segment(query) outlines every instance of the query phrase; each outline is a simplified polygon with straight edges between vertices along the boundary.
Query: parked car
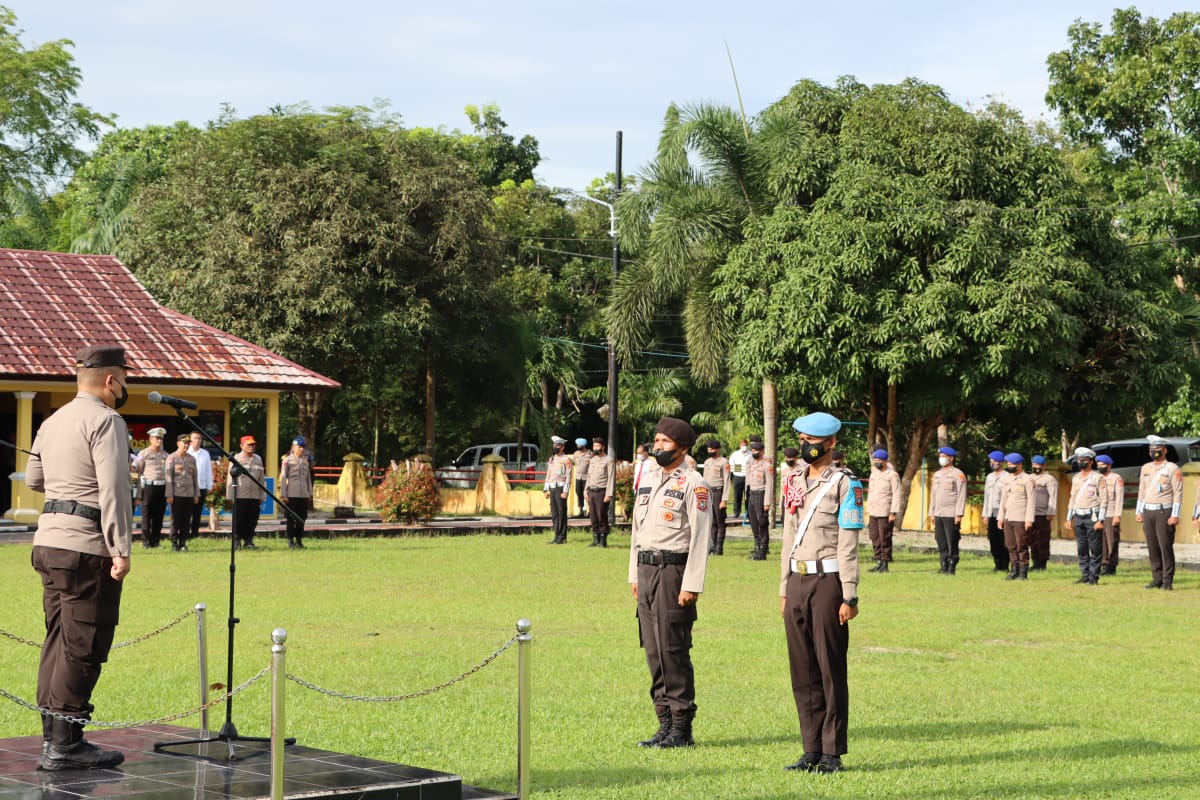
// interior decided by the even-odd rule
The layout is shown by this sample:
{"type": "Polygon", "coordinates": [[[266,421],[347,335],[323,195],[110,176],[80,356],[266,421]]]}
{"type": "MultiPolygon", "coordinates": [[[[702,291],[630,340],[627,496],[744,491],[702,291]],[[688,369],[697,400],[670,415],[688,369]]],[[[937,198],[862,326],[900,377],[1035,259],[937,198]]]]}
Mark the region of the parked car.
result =
{"type": "Polygon", "coordinates": [[[526,443],[519,446],[514,442],[477,445],[468,447],[447,466],[437,469],[435,475],[442,485],[449,488],[474,488],[478,480],[484,456],[499,455],[504,461],[505,471],[524,470],[532,475],[538,468],[538,460],[540,449],[536,444],[526,443]]]}
{"type": "MultiPolygon", "coordinates": [[[[1148,453],[1148,444],[1145,438],[1137,438],[1098,443],[1089,447],[1099,455],[1109,455],[1113,460],[1113,470],[1122,476],[1125,481],[1127,490],[1136,489],[1139,479],[1141,467],[1151,460],[1148,453]]],[[[1167,460],[1181,465],[1194,461],[1200,461],[1200,438],[1188,437],[1166,437],[1167,460]]],[[[1078,470],[1073,455],[1070,460],[1073,470],[1078,470]]]]}

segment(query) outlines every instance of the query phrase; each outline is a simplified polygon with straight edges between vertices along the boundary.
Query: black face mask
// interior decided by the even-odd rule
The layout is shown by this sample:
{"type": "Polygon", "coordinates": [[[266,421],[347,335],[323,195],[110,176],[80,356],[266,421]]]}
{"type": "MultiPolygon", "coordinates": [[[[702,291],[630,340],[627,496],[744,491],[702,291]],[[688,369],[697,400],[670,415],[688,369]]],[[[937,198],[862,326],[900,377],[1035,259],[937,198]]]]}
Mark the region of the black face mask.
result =
{"type": "Polygon", "coordinates": [[[1099,464],[1096,469],[1102,473],[1107,473],[1109,470],[1109,466],[1105,464],[1099,464]]]}
{"type": "Polygon", "coordinates": [[[1013,473],[1016,469],[1016,465],[1011,463],[1004,466],[1004,470],[1009,473],[1013,473]]]}
{"type": "Polygon", "coordinates": [[[114,405],[114,409],[121,409],[127,402],[129,397],[126,385],[122,383],[121,386],[121,394],[115,398],[114,405]]]}
{"type": "Polygon", "coordinates": [[[762,456],[762,451],[756,450],[752,450],[751,452],[753,459],[760,459],[762,456]]]}
{"type": "Polygon", "coordinates": [[[654,451],[653,455],[656,462],[662,467],[666,467],[675,461],[679,453],[678,449],[666,450],[659,449],[654,451]]]}
{"type": "Polygon", "coordinates": [[[789,459],[791,458],[787,459],[786,460],[787,465],[791,466],[795,466],[797,462],[796,459],[789,459]]]}
{"type": "Polygon", "coordinates": [[[709,458],[715,458],[719,455],[717,451],[710,451],[712,450],[706,452],[709,458]]]}
{"type": "Polygon", "coordinates": [[[825,455],[826,451],[824,442],[801,442],[801,454],[805,461],[811,464],[815,463],[825,455]]]}
{"type": "Polygon", "coordinates": [[[557,453],[562,453],[564,450],[564,445],[555,445],[554,448],[554,452],[557,453]]]}
{"type": "Polygon", "coordinates": [[[1165,458],[1165,450],[1156,449],[1151,451],[1150,455],[1155,461],[1165,458]]]}

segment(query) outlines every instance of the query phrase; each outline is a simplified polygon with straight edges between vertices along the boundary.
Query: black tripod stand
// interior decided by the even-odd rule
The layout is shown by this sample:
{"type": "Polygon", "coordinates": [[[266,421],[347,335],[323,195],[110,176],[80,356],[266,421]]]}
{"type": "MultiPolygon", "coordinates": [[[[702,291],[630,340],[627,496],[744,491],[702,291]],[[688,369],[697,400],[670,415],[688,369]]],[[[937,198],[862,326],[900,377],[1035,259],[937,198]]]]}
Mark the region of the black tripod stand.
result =
{"type": "MultiPolygon", "coordinates": [[[[237,504],[235,500],[232,512],[231,546],[229,568],[229,597],[226,690],[231,690],[234,685],[234,658],[235,626],[241,621],[235,615],[236,563],[238,519],[237,504]]],[[[253,742],[268,743],[271,739],[264,737],[246,737],[239,735],[232,719],[233,697],[228,697],[225,702],[225,721],[216,735],[203,738],[155,743],[154,750],[163,752],[166,748],[222,741],[228,745],[228,760],[237,760],[234,742],[253,742]]],[[[252,474],[241,468],[235,458],[218,443],[179,407],[175,407],[176,413],[226,458],[230,465],[227,477],[227,486],[231,485],[234,478],[245,477],[258,486],[286,512],[299,520],[299,515],[276,497],[267,487],[252,474]]],[[[285,744],[294,746],[296,739],[290,737],[285,739],[285,744]]]]}

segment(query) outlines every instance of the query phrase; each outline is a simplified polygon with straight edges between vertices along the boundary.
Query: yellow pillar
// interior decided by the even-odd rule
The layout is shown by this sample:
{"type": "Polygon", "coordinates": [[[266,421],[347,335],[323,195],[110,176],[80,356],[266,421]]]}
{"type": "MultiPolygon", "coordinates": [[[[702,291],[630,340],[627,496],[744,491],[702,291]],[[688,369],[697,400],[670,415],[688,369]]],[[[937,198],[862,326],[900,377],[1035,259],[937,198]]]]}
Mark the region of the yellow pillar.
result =
{"type": "MultiPolygon", "coordinates": [[[[263,455],[265,462],[265,475],[278,481],[278,471],[281,458],[279,436],[279,396],[277,392],[267,399],[266,447],[263,455]]],[[[279,515],[278,509],[275,516],[279,515]]]]}
{"type": "Polygon", "coordinates": [[[5,512],[5,516],[20,522],[34,522],[40,514],[40,495],[28,489],[25,483],[25,471],[29,456],[21,450],[30,450],[32,446],[33,401],[37,392],[19,391],[13,393],[17,401],[17,434],[15,444],[21,449],[16,452],[15,470],[9,478],[12,490],[12,508],[5,512]]]}

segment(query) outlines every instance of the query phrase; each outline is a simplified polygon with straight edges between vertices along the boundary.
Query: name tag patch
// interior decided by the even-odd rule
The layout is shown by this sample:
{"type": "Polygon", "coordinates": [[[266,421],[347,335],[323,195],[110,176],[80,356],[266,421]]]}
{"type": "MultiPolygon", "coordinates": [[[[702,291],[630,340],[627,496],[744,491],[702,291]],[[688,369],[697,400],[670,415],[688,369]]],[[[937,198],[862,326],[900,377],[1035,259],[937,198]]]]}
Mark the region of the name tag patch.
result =
{"type": "Polygon", "coordinates": [[[674,498],[681,501],[685,499],[685,495],[684,492],[676,489],[666,489],[663,494],[667,497],[674,498]]]}

